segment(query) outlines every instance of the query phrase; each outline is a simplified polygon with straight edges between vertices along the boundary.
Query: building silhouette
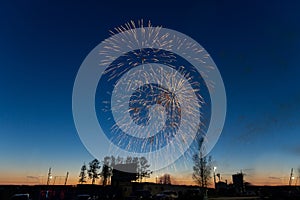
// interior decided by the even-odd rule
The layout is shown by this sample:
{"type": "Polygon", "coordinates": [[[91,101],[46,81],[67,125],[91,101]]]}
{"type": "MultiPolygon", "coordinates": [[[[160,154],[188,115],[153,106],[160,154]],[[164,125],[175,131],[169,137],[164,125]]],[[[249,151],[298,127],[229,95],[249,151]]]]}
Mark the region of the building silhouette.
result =
{"type": "Polygon", "coordinates": [[[241,171],[241,173],[233,174],[232,176],[233,186],[236,192],[237,193],[241,194],[244,193],[245,189],[244,188],[244,175],[241,171]]]}

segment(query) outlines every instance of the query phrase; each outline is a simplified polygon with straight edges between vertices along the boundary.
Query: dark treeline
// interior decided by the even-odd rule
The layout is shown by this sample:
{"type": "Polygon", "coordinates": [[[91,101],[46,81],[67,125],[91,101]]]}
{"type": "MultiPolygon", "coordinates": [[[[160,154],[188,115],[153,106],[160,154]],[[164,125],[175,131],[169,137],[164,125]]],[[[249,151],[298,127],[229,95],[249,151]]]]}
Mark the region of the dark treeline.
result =
{"type": "Polygon", "coordinates": [[[121,157],[107,156],[105,157],[104,157],[103,161],[99,161],[98,159],[95,159],[88,163],[88,166],[84,163],[81,167],[79,175],[79,179],[78,181],[80,184],[87,183],[89,178],[91,182],[91,184],[95,184],[97,180],[101,178],[101,185],[105,185],[109,184],[110,179],[113,174],[113,170],[119,165],[124,165],[135,164],[130,166],[135,166],[134,172],[136,172],[136,179],[133,181],[137,181],[142,182],[143,178],[149,178],[152,173],[153,172],[149,169],[150,165],[145,157],[133,157],[129,156],[125,158],[121,157]]]}

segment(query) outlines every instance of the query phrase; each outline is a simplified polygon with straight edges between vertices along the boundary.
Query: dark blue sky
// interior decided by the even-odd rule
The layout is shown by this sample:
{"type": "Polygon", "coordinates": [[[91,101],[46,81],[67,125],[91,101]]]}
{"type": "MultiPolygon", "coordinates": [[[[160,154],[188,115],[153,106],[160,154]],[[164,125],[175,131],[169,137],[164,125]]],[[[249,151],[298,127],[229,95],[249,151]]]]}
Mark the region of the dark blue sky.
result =
{"type": "MultiPolygon", "coordinates": [[[[73,122],[72,111],[72,90],[77,71],[86,55],[97,45],[109,36],[108,31],[131,20],[150,20],[154,26],[159,25],[184,33],[197,41],[209,52],[219,69],[225,85],[227,96],[227,116],[223,132],[217,144],[211,153],[221,173],[230,174],[245,168],[249,180],[255,182],[274,183],[268,177],[278,177],[277,182],[283,183],[288,176],[291,167],[300,167],[300,113],[299,63],[300,41],[300,4],[296,1],[285,2],[281,1],[155,1],[132,2],[126,1],[103,3],[99,1],[74,1],[70,2],[50,1],[13,1],[0,4],[0,142],[0,177],[7,177],[3,174],[14,173],[16,177],[25,177],[29,175],[44,176],[50,165],[59,173],[63,175],[67,169],[75,179],[82,163],[92,160],[92,156],[85,149],[78,136],[73,122]]],[[[0,183],[5,182],[4,178],[0,178],[0,183]]]]}

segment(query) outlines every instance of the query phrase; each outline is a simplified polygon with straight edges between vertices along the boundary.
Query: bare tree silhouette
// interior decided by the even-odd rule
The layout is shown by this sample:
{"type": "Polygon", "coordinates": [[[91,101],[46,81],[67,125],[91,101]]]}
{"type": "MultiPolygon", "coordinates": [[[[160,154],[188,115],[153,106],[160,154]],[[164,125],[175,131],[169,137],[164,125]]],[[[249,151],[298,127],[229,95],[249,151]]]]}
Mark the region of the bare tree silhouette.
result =
{"type": "Polygon", "coordinates": [[[211,178],[212,165],[212,161],[211,156],[208,157],[204,155],[203,138],[199,141],[198,145],[199,145],[198,151],[193,157],[194,166],[193,167],[193,173],[192,177],[197,184],[201,187],[203,188],[207,188],[209,181],[211,178]]]}

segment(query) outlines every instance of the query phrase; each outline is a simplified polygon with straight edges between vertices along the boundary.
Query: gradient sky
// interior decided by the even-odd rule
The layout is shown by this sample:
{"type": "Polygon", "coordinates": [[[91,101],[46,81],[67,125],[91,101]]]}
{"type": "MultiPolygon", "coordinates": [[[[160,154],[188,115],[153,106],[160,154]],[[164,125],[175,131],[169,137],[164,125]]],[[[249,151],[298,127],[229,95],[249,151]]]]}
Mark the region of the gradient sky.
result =
{"type": "MultiPolygon", "coordinates": [[[[159,25],[184,33],[197,41],[209,52],[219,69],[225,85],[227,96],[227,115],[224,128],[220,138],[211,154],[218,171],[224,179],[231,181],[230,175],[241,170],[246,174],[245,180],[255,184],[287,184],[291,168],[300,168],[300,94],[299,79],[300,69],[299,65],[300,51],[300,3],[296,1],[235,1],[167,1],[163,3],[159,1],[124,1],[105,3],[98,1],[74,1],[67,3],[56,1],[15,1],[0,3],[0,163],[0,184],[13,183],[45,183],[48,167],[53,167],[53,176],[64,176],[66,171],[70,171],[70,180],[76,181],[82,164],[93,159],[80,140],[73,122],[72,109],[72,90],[76,74],[83,60],[92,49],[110,35],[108,31],[131,20],[150,20],[154,26],[159,25]]],[[[191,182],[192,164],[189,171],[179,169],[171,171],[177,184],[191,182]]],[[[157,172],[155,176],[164,172],[157,172]]]]}

